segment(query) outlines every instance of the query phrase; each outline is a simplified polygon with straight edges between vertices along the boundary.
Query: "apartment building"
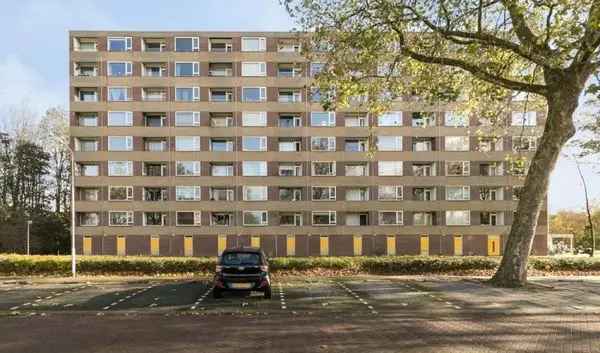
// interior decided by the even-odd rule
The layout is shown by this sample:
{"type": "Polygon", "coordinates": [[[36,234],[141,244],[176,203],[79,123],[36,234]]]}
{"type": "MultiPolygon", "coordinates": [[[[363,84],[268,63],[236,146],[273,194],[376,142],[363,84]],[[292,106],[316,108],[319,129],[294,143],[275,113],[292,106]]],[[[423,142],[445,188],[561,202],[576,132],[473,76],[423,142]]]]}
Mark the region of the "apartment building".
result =
{"type": "MultiPolygon", "coordinates": [[[[319,92],[310,88],[314,76],[324,67],[320,62],[308,62],[301,53],[301,44],[295,34],[283,32],[112,32],[74,31],[70,33],[70,132],[77,165],[76,187],[77,251],[84,254],[176,256],[215,256],[228,246],[260,246],[271,256],[368,255],[500,255],[516,208],[518,193],[526,168],[516,169],[509,166],[506,155],[532,156],[545,119],[543,112],[517,110],[519,97],[514,96],[515,111],[507,117],[506,136],[487,139],[475,134],[487,122],[452,111],[452,105],[425,105],[413,96],[397,100],[389,112],[373,117],[356,107],[338,111],[324,111],[318,101],[319,92]]],[[[547,253],[547,213],[542,211],[534,244],[535,254],[547,253]]]]}

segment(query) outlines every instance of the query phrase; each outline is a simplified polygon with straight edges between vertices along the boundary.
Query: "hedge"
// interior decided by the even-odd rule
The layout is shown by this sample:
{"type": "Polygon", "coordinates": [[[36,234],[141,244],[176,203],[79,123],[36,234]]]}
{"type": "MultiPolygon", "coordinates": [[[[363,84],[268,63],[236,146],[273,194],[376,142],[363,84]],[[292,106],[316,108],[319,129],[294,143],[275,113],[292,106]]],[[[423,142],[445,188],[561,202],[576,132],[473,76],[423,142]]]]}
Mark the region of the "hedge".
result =
{"type": "MultiPolygon", "coordinates": [[[[301,257],[275,258],[270,260],[271,270],[275,273],[297,273],[326,271],[336,273],[408,274],[443,273],[453,273],[457,274],[478,271],[492,271],[498,266],[500,258],[467,256],[463,257],[381,256],[379,257],[301,257]]],[[[79,273],[88,275],[135,274],[145,275],[194,273],[199,274],[210,274],[215,270],[216,257],[195,257],[191,258],[173,257],[127,257],[105,256],[78,256],[77,267],[79,273]]],[[[70,256],[42,256],[0,255],[0,274],[9,275],[64,275],[70,273],[70,256]]],[[[531,270],[546,272],[600,272],[600,258],[564,257],[532,257],[529,265],[531,270]]]]}

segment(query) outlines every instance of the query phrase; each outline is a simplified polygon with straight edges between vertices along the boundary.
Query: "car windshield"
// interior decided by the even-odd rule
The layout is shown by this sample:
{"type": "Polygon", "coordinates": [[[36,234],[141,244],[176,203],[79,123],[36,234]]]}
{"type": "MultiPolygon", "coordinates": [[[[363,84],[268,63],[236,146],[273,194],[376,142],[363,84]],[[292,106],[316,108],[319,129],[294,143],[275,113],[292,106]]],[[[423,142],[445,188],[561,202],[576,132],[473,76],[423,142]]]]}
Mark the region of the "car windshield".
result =
{"type": "Polygon", "coordinates": [[[259,254],[255,253],[226,253],[222,258],[222,265],[229,266],[237,266],[241,265],[250,266],[256,266],[260,265],[260,258],[259,254]]]}

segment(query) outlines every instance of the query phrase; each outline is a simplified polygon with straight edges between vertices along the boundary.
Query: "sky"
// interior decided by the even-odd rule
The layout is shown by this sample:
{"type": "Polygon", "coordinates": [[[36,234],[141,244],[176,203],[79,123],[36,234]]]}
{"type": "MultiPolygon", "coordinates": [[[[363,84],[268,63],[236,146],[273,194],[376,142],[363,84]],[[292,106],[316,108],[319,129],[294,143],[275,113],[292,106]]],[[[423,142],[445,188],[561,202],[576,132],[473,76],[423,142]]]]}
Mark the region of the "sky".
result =
{"type": "MultiPolygon", "coordinates": [[[[6,113],[13,106],[26,105],[32,110],[40,113],[49,107],[58,105],[68,108],[68,30],[188,30],[275,31],[291,30],[295,25],[277,0],[180,0],[167,2],[155,0],[136,1],[132,0],[21,0],[17,1],[4,1],[0,15],[0,33],[4,33],[0,53],[0,119],[6,119],[6,113]]],[[[560,158],[552,175],[549,192],[549,210],[553,213],[559,210],[582,210],[584,206],[583,188],[574,163],[566,158],[560,158]]],[[[592,200],[600,203],[600,162],[582,165],[592,200]]]]}

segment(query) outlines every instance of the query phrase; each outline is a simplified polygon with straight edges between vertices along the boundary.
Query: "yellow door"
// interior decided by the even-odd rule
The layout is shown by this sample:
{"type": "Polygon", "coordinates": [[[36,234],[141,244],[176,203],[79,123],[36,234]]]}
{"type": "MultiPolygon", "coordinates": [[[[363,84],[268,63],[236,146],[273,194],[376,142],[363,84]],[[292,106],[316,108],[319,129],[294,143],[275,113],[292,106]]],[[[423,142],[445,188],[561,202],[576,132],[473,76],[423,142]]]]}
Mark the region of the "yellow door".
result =
{"type": "Polygon", "coordinates": [[[151,236],[150,243],[150,248],[152,257],[153,256],[159,256],[160,252],[160,241],[158,236],[151,236]]]}
{"type": "Polygon", "coordinates": [[[193,237],[191,236],[184,236],[184,256],[189,257],[193,256],[193,237]]]}
{"type": "Polygon", "coordinates": [[[429,254],[429,237],[426,235],[421,235],[420,240],[420,255],[423,256],[428,256],[429,254]]]}
{"type": "Polygon", "coordinates": [[[462,256],[463,254],[463,240],[462,235],[455,235],[454,238],[454,255],[458,256],[462,256]]]}
{"type": "Polygon", "coordinates": [[[500,236],[498,235],[488,235],[488,256],[499,256],[500,254],[500,236]]]}
{"type": "Polygon", "coordinates": [[[362,236],[360,235],[354,235],[353,238],[353,253],[355,256],[359,256],[362,255],[362,236]]]}
{"type": "Polygon", "coordinates": [[[287,256],[295,256],[295,247],[296,249],[295,235],[287,235],[286,240],[286,252],[287,256]]]}
{"type": "Polygon", "coordinates": [[[118,236],[117,237],[117,255],[120,256],[125,256],[126,254],[126,240],[125,236],[120,235],[118,236]]]}
{"type": "Polygon", "coordinates": [[[253,247],[260,248],[260,236],[256,235],[252,236],[251,237],[251,247],[253,247]]]}
{"type": "Polygon", "coordinates": [[[84,236],[83,241],[83,255],[91,255],[92,253],[92,237],[90,236],[84,236]]]}
{"type": "Polygon", "coordinates": [[[227,246],[227,236],[225,235],[218,235],[218,256],[220,256],[226,248],[227,246]]]}
{"type": "Polygon", "coordinates": [[[389,236],[387,236],[386,245],[387,254],[388,256],[392,256],[396,255],[396,241],[395,236],[391,235],[389,236]]]}
{"type": "Polygon", "coordinates": [[[323,256],[328,256],[329,254],[329,240],[328,236],[320,236],[320,255],[323,256]]]}

